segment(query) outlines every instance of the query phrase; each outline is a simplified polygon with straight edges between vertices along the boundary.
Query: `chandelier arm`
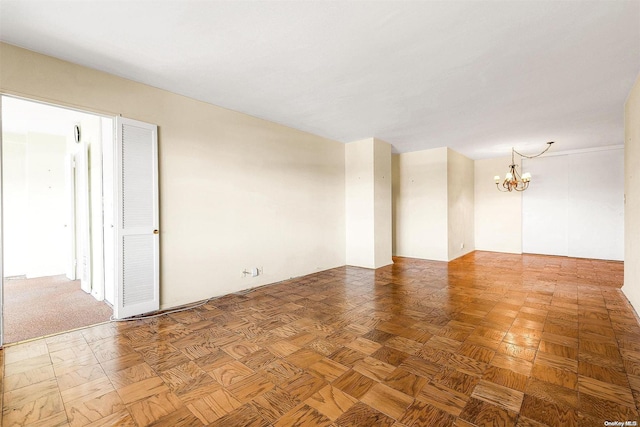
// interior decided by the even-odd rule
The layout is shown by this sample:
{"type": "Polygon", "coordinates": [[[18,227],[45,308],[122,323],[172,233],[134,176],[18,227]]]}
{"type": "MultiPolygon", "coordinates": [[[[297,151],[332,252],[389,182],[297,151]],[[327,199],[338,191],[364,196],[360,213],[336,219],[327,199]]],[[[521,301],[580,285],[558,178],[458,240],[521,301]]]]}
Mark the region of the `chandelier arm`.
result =
{"type": "Polygon", "coordinates": [[[521,176],[519,172],[517,171],[517,167],[521,165],[516,165],[514,164],[515,167],[513,169],[514,177],[517,177],[517,179],[515,180],[519,181],[521,180],[521,176]]]}
{"type": "Polygon", "coordinates": [[[543,151],[536,155],[528,156],[520,153],[514,149],[512,147],[512,151],[524,158],[531,159],[538,157],[547,152],[551,147],[551,145],[555,142],[553,141],[549,141],[551,142],[547,142],[547,146],[543,151]]]}

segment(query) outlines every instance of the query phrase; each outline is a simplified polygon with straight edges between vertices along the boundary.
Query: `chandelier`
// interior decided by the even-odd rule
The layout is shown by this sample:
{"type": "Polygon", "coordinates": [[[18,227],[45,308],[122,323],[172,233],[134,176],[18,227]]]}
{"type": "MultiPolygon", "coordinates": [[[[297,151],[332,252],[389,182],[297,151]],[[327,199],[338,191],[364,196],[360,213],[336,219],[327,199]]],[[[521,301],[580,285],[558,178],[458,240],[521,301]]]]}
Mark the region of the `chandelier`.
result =
{"type": "Polygon", "coordinates": [[[555,142],[551,141],[547,142],[547,146],[543,151],[536,155],[530,156],[524,155],[518,152],[512,147],[512,160],[501,186],[501,179],[498,174],[494,178],[495,183],[498,190],[503,192],[522,191],[527,189],[531,180],[531,174],[527,172],[520,175],[517,170],[518,165],[515,162],[514,157],[516,153],[521,157],[529,159],[535,158],[540,156],[550,149],[551,145],[555,142]]]}

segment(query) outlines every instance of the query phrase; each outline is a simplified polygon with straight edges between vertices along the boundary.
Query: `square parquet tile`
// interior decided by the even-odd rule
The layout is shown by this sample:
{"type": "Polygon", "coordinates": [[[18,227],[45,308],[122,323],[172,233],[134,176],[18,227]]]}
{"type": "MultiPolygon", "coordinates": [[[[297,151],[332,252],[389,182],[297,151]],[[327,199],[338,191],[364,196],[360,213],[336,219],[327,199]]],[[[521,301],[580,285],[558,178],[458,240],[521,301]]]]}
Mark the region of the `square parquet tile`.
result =
{"type": "Polygon", "coordinates": [[[394,257],[393,265],[374,270],[344,266],[240,293],[222,296],[194,309],[155,318],[106,324],[30,342],[12,345],[0,350],[2,426],[254,426],[401,427],[424,426],[603,426],[605,421],[638,421],[640,400],[640,327],[636,316],[620,289],[623,263],[547,256],[499,254],[478,251],[448,263],[394,257]]]}

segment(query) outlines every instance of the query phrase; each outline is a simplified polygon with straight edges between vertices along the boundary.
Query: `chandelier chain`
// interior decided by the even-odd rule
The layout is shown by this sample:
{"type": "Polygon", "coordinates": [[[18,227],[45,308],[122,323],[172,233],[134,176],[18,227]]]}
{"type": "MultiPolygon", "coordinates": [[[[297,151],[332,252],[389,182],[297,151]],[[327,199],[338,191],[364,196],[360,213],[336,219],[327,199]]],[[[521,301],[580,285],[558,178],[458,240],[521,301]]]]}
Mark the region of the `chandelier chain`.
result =
{"type": "Polygon", "coordinates": [[[542,155],[548,151],[551,147],[551,145],[555,142],[551,141],[549,142],[547,142],[547,146],[543,151],[536,155],[528,156],[521,153],[512,148],[512,151],[524,158],[531,159],[538,157],[542,155]]]}

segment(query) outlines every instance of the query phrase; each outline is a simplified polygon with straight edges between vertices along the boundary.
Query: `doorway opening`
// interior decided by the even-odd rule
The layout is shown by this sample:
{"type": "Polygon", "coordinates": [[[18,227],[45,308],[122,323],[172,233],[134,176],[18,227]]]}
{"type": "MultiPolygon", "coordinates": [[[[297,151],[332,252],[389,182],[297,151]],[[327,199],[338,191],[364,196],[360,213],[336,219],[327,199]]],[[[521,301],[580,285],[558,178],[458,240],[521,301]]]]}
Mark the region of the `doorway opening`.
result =
{"type": "Polygon", "coordinates": [[[102,154],[113,150],[114,122],[111,118],[2,95],[2,198],[3,220],[2,248],[3,332],[5,343],[16,342],[91,325],[109,320],[113,312],[115,289],[113,274],[113,243],[112,232],[105,233],[104,223],[112,224],[113,207],[107,205],[112,198],[102,196],[113,191],[112,156],[102,154]]]}

